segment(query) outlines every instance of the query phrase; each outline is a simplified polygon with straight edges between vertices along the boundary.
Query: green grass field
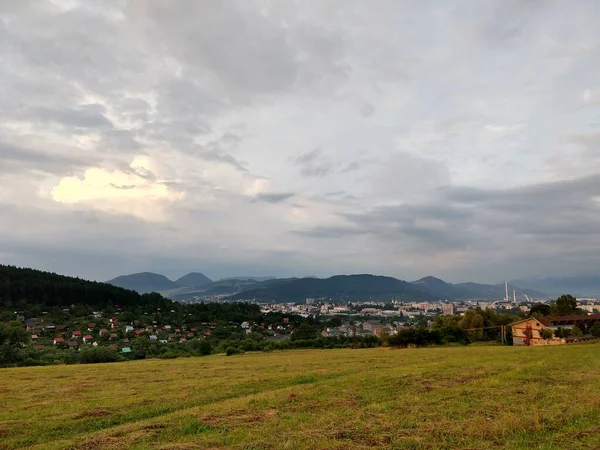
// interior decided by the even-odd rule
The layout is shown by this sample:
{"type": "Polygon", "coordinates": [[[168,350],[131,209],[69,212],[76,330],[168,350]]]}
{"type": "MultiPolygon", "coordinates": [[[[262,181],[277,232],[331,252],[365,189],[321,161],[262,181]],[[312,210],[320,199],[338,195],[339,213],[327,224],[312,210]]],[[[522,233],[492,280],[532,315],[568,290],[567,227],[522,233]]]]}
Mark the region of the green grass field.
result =
{"type": "Polygon", "coordinates": [[[500,347],[459,347],[395,350],[382,348],[361,350],[312,350],[168,360],[154,360],[109,364],[0,369],[0,448],[87,449],[155,448],[170,449],[322,449],[326,448],[469,449],[600,449],[600,344],[534,348],[500,347]]]}

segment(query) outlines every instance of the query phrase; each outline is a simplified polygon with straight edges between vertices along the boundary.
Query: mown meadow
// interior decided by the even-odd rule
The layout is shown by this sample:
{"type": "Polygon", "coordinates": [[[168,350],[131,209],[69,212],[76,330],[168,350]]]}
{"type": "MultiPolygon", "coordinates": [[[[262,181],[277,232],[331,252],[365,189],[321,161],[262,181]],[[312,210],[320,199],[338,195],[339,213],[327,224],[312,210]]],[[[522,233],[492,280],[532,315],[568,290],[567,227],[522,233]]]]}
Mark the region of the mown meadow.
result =
{"type": "Polygon", "coordinates": [[[0,448],[65,449],[330,449],[390,448],[395,449],[600,449],[600,344],[589,344],[538,348],[489,346],[447,347],[412,349],[303,350],[168,360],[149,360],[95,365],[55,366],[0,369],[0,448]]]}

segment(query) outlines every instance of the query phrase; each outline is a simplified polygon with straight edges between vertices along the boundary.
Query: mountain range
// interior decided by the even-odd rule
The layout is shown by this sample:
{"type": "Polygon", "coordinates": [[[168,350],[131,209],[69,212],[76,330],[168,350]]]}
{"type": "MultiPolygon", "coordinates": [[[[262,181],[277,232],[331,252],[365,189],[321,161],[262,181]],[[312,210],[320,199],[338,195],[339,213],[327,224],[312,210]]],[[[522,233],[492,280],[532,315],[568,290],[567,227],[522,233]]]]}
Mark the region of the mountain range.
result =
{"type": "Polygon", "coordinates": [[[141,294],[151,292],[159,292],[172,297],[183,295],[184,297],[199,293],[216,295],[218,294],[236,292],[244,286],[254,285],[260,282],[265,282],[276,278],[270,277],[252,277],[248,276],[224,278],[216,281],[212,280],[202,273],[196,272],[189,273],[181,277],[174,281],[161,274],[149,272],[143,272],[132,274],[119,276],[105,283],[135,291],[141,294]]]}
{"type": "MultiPolygon", "coordinates": [[[[301,302],[310,297],[352,301],[357,300],[443,300],[456,301],[472,299],[491,300],[505,298],[505,284],[492,285],[473,283],[464,283],[452,284],[431,276],[410,282],[390,277],[366,274],[352,275],[338,275],[325,279],[314,277],[279,279],[268,277],[250,277],[228,278],[212,281],[202,273],[193,272],[173,281],[162,275],[146,272],[114,278],[107,283],[144,293],[156,291],[174,300],[186,300],[194,297],[230,294],[229,298],[233,300],[258,300],[278,302],[301,302]]],[[[514,290],[518,300],[525,300],[526,296],[536,299],[544,299],[548,297],[545,293],[532,289],[522,288],[510,282],[509,293],[511,297],[514,290]]]]}
{"type": "MultiPolygon", "coordinates": [[[[368,299],[388,301],[393,300],[444,300],[455,301],[472,299],[495,300],[505,298],[505,284],[491,285],[471,283],[450,284],[440,279],[430,276],[411,282],[400,280],[390,277],[363,274],[361,275],[338,275],[326,279],[312,278],[277,280],[265,283],[260,283],[250,289],[244,290],[232,296],[233,300],[242,300],[257,299],[271,301],[302,301],[308,297],[325,297],[340,300],[364,300],[368,299]]],[[[519,300],[525,300],[525,294],[531,298],[543,299],[548,296],[543,293],[528,289],[522,289],[511,284],[508,289],[512,296],[512,289],[519,300]]]]}
{"type": "Polygon", "coordinates": [[[579,297],[600,297],[600,275],[586,275],[584,276],[556,277],[538,278],[526,278],[513,281],[514,284],[536,290],[540,290],[553,297],[557,297],[563,294],[570,294],[579,297]]]}

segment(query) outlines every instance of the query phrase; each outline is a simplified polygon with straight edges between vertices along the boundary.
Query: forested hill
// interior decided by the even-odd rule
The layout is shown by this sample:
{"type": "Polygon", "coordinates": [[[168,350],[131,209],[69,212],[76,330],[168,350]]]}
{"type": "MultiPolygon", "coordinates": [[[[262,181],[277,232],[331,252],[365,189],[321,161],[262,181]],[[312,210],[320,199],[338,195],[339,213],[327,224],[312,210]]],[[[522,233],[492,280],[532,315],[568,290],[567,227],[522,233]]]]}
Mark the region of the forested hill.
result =
{"type": "Polygon", "coordinates": [[[255,298],[260,300],[281,301],[303,301],[308,297],[326,297],[338,300],[384,300],[388,301],[392,299],[402,300],[406,299],[435,300],[436,295],[423,291],[411,283],[393,278],[366,274],[358,275],[338,275],[326,279],[312,278],[270,280],[262,283],[255,287],[241,292],[232,296],[233,300],[246,300],[255,298]]]}
{"type": "Polygon", "coordinates": [[[26,268],[19,268],[12,266],[0,265],[0,307],[7,308],[23,308],[27,305],[35,304],[48,307],[61,306],[68,306],[72,304],[83,304],[100,309],[117,304],[122,307],[148,304],[153,301],[163,299],[157,294],[149,294],[141,295],[135,292],[104,283],[87,281],[82,279],[26,268]]]}

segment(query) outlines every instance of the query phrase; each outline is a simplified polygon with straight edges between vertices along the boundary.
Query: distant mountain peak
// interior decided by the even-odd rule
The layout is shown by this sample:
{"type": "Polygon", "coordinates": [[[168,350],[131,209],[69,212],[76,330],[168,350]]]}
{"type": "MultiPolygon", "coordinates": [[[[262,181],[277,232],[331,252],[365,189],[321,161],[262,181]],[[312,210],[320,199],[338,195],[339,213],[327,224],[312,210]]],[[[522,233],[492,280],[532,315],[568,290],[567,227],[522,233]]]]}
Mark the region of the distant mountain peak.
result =
{"type": "Polygon", "coordinates": [[[196,272],[191,272],[174,281],[176,282],[174,283],[180,286],[191,287],[203,286],[209,284],[213,282],[212,280],[202,273],[196,272]]]}
{"type": "Polygon", "coordinates": [[[163,275],[150,272],[142,272],[133,274],[120,276],[106,282],[109,284],[127,289],[133,290],[141,294],[151,292],[157,292],[175,288],[179,286],[163,275]]]}
{"type": "Polygon", "coordinates": [[[426,276],[418,280],[412,282],[415,284],[425,284],[434,283],[447,285],[450,284],[441,279],[430,275],[431,276],[426,276]]]}

